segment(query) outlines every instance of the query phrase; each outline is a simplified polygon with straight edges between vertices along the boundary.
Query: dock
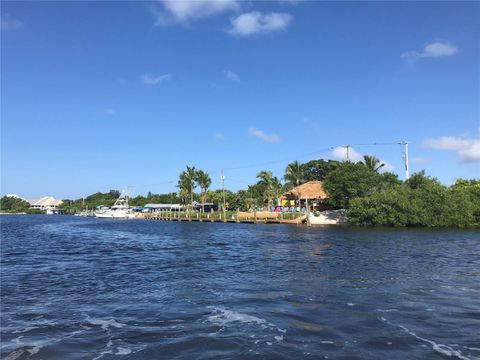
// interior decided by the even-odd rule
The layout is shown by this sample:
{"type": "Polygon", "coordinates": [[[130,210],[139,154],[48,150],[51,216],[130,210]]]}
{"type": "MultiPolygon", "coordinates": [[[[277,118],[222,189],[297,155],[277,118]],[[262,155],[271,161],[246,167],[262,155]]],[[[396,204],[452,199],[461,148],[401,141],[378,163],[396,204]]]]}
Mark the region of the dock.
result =
{"type": "Polygon", "coordinates": [[[204,213],[200,212],[182,212],[164,211],[166,212],[148,213],[142,214],[143,218],[149,220],[172,221],[201,222],[241,223],[258,224],[301,224],[307,221],[307,214],[268,212],[209,212],[204,213]]]}

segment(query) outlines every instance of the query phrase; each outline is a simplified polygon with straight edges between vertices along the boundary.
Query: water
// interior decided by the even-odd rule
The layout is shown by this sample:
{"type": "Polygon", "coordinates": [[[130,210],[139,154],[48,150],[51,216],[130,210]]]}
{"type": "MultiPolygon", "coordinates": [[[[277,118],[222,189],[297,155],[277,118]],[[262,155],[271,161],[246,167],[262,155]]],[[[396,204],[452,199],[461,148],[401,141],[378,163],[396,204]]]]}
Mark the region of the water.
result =
{"type": "Polygon", "coordinates": [[[273,358],[278,359],[318,358],[409,359],[443,358],[480,359],[480,234],[474,231],[364,230],[345,228],[310,228],[298,226],[161,222],[136,220],[122,221],[35,215],[33,216],[1,216],[1,359],[152,359],[156,358],[183,359],[273,358]]]}

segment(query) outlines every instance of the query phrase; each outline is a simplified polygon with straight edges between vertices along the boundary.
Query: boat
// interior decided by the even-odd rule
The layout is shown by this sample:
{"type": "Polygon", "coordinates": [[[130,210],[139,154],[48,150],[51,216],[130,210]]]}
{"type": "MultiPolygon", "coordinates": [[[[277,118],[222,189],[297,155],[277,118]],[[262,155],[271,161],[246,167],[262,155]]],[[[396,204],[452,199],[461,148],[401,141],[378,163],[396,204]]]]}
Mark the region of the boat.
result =
{"type": "Polygon", "coordinates": [[[100,218],[127,219],[131,219],[136,217],[136,215],[130,208],[128,202],[128,195],[124,190],[111,208],[103,206],[98,207],[95,213],[95,217],[100,218]]]}
{"type": "Polygon", "coordinates": [[[339,210],[329,210],[318,212],[310,212],[308,215],[307,223],[314,225],[326,225],[347,224],[347,215],[345,209],[341,209],[339,210]]]}

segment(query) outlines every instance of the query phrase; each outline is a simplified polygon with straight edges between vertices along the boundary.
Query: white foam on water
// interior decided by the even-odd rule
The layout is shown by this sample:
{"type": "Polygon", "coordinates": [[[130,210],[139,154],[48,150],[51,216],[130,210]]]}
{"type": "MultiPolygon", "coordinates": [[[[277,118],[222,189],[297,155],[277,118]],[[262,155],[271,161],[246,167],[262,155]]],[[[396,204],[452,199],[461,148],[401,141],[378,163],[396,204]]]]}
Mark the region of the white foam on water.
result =
{"type": "Polygon", "coordinates": [[[11,340],[11,342],[12,342],[18,345],[22,345],[24,343],[20,340],[25,336],[21,335],[23,336],[20,336],[16,338],[11,340]]]}
{"type": "Polygon", "coordinates": [[[127,348],[118,347],[116,352],[115,355],[127,355],[131,353],[132,351],[131,349],[127,348]]]}
{"type": "Polygon", "coordinates": [[[273,337],[276,339],[274,340],[281,341],[283,340],[283,335],[281,335],[273,337]]]}
{"type": "Polygon", "coordinates": [[[461,351],[453,349],[449,346],[442,344],[437,343],[434,341],[420,336],[410,330],[406,327],[402,325],[397,325],[390,322],[382,316],[380,319],[385,322],[393,326],[396,326],[404,330],[405,332],[419,340],[424,342],[430,344],[433,350],[444,355],[451,357],[456,357],[463,360],[470,360],[470,358],[462,354],[461,351]]]}
{"type": "Polygon", "coordinates": [[[214,315],[209,316],[207,320],[218,325],[225,325],[233,322],[248,323],[254,323],[260,325],[264,325],[268,322],[266,320],[257,317],[242,313],[237,312],[223,308],[217,307],[212,307],[214,315]]]}
{"type": "Polygon", "coordinates": [[[24,351],[22,350],[16,350],[12,352],[3,360],[15,360],[17,359],[24,354],[24,351]]]}
{"type": "Polygon", "coordinates": [[[321,341],[321,343],[326,344],[335,344],[333,343],[335,342],[331,341],[323,340],[325,341],[321,341]]]}
{"type": "Polygon", "coordinates": [[[30,326],[22,330],[18,330],[11,332],[14,333],[23,333],[28,332],[32,330],[40,328],[37,326],[30,326]]]}
{"type": "Polygon", "coordinates": [[[278,329],[276,330],[282,333],[286,333],[288,331],[285,329],[276,328],[278,329]]]}
{"type": "Polygon", "coordinates": [[[352,303],[350,303],[350,302],[346,304],[349,306],[353,306],[356,304],[352,303]]]}
{"type": "Polygon", "coordinates": [[[91,317],[87,315],[86,321],[93,325],[99,325],[104,331],[108,331],[110,326],[117,328],[121,328],[122,327],[126,325],[118,322],[114,319],[113,318],[105,320],[103,319],[91,318],[91,317]]]}
{"type": "Polygon", "coordinates": [[[465,347],[469,350],[471,350],[480,352],[480,348],[472,347],[465,347]]]}
{"type": "Polygon", "coordinates": [[[395,309],[376,309],[376,311],[381,312],[387,312],[385,313],[392,312],[396,312],[399,310],[395,309]]]}
{"type": "Polygon", "coordinates": [[[30,355],[33,355],[39,352],[41,348],[41,347],[36,346],[30,349],[26,349],[26,351],[30,353],[30,355]]]}
{"type": "Polygon", "coordinates": [[[271,342],[267,342],[265,343],[270,346],[274,343],[271,342]]]}

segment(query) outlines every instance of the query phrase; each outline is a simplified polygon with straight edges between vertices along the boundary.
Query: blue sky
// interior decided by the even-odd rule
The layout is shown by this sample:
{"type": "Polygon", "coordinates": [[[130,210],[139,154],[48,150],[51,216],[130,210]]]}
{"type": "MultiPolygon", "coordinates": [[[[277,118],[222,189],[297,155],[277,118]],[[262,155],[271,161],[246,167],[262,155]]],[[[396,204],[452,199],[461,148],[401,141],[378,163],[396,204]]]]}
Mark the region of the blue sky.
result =
{"type": "Polygon", "coordinates": [[[237,190],[255,182],[256,172],[268,168],[281,178],[286,164],[296,159],[343,158],[343,144],[352,144],[352,158],[371,153],[388,163],[388,168],[404,177],[400,144],[371,146],[355,144],[410,142],[411,173],[422,169],[449,185],[457,177],[480,177],[480,3],[438,2],[407,3],[391,2],[322,2],[294,1],[246,2],[230,1],[164,2],[2,2],[1,63],[1,193],[16,193],[28,198],[49,195],[78,198],[94,192],[132,187],[134,193],[174,191],[178,175],[188,164],[207,170],[213,178],[213,188],[220,187],[220,171],[225,168],[226,188],[237,190]]]}

